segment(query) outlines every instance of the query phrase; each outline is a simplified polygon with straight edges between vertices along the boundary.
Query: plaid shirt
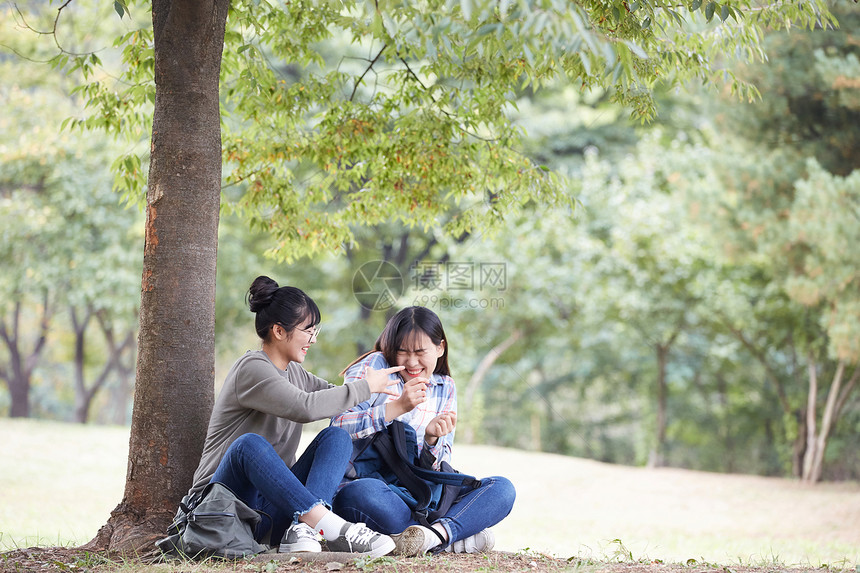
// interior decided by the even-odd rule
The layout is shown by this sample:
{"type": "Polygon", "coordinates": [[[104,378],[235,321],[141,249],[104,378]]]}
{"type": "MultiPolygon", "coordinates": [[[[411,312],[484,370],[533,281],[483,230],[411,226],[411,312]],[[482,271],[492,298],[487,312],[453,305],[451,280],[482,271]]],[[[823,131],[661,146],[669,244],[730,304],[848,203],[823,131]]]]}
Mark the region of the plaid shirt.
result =
{"type": "MultiPolygon", "coordinates": [[[[404,384],[399,374],[395,373],[390,375],[390,379],[398,384],[388,387],[398,392],[398,396],[394,396],[382,393],[372,394],[370,400],[363,402],[341,414],[332,418],[331,425],[340,427],[347,431],[353,439],[363,438],[387,427],[391,423],[385,421],[385,404],[397,398],[403,389],[404,384]]],[[[433,373],[427,391],[427,400],[412,410],[396,418],[410,425],[415,429],[420,453],[424,451],[424,435],[428,423],[442,412],[457,411],[456,389],[452,377],[433,373]]],[[[367,365],[376,370],[390,367],[381,352],[373,352],[349,368],[344,375],[344,383],[362,379],[367,365]]],[[[437,469],[442,461],[450,462],[454,435],[454,431],[438,439],[436,445],[426,447],[428,453],[435,459],[434,468],[437,469]]]]}

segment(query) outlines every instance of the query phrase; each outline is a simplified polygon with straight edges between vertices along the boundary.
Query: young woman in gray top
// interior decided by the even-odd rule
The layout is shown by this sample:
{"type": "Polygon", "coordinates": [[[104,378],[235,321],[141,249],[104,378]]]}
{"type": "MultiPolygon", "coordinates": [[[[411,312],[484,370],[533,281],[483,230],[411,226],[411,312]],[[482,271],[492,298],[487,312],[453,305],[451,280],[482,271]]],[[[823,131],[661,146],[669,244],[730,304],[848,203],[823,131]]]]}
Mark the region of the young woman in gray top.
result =
{"type": "Polygon", "coordinates": [[[329,427],[318,434],[297,461],[296,456],[303,423],[333,416],[369,399],[372,393],[391,393],[389,375],[403,367],[367,371],[365,378],[338,387],[304,370],[301,365],[319,332],[320,312],[313,300],[298,288],[278,285],[274,280],[261,275],[252,283],[248,295],[250,310],[256,314],[255,326],[262,343],[261,351],[248,351],[232,367],[216,400],[210,420],[203,452],[190,493],[200,492],[211,481],[226,484],[242,501],[266,514],[255,535],[260,542],[280,543],[280,552],[321,551],[317,534],[325,538],[328,550],[365,554],[375,557],[389,553],[395,546],[390,537],[376,533],[361,523],[346,522],[330,510],[332,499],[350,458],[353,446],[349,435],[340,428],[329,427]]]}

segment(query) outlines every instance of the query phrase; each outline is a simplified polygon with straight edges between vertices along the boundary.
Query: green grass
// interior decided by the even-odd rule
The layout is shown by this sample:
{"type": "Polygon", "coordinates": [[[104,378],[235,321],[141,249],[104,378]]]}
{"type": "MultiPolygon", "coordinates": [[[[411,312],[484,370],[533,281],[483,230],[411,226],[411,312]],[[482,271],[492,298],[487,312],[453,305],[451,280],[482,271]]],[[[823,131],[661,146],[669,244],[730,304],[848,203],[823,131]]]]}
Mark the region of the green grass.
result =
{"type": "MultiPolygon", "coordinates": [[[[455,450],[454,467],[477,476],[506,475],[517,487],[517,500],[512,514],[494,528],[497,549],[517,553],[524,551],[543,552],[563,558],[573,557],[581,561],[657,561],[681,563],[720,564],[730,567],[761,566],[784,564],[816,567],[830,565],[852,570],[860,561],[860,485],[855,483],[825,484],[809,487],[792,480],[665,469],[655,470],[610,465],[576,458],[482,446],[459,445],[455,450]]],[[[91,540],[121,499],[127,464],[128,429],[0,419],[0,550],[31,546],[76,545],[91,540]]]]}
{"type": "Polygon", "coordinates": [[[122,498],[128,447],[128,430],[124,428],[88,426],[24,420],[2,419],[0,425],[0,549],[35,546],[80,544],[92,538],[122,498]]]}

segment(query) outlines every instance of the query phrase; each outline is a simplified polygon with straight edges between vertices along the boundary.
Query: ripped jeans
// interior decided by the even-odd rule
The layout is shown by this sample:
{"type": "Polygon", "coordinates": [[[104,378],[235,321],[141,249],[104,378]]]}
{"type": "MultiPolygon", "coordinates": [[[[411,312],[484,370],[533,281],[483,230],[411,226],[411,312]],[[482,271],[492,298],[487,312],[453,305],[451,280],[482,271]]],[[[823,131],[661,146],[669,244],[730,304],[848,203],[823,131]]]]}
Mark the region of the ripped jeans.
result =
{"type": "Polygon", "coordinates": [[[274,545],[279,542],[287,529],[298,517],[321,503],[330,508],[333,497],[347,467],[352,450],[352,442],[348,434],[339,427],[327,427],[316,436],[293,466],[289,468],[266,439],[256,434],[251,433],[240,436],[229,447],[210,481],[223,483],[248,505],[266,514],[255,532],[256,541],[263,542],[270,530],[269,542],[274,545]]]}

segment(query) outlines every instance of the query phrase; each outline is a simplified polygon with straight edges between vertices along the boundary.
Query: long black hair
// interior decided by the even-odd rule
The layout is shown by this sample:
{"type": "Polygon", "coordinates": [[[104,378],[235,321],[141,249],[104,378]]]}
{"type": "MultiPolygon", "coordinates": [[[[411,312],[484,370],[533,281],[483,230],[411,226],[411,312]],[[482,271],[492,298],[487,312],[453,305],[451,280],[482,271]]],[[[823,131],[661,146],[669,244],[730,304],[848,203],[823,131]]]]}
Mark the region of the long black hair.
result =
{"type": "Polygon", "coordinates": [[[317,326],[321,320],[321,316],[318,306],[308,295],[298,288],[289,286],[279,287],[277,282],[266,276],[259,276],[254,280],[249,289],[247,299],[251,312],[255,313],[255,328],[258,335],[261,339],[266,340],[272,327],[277,324],[284,328],[288,333],[303,323],[309,322],[317,326]]]}

